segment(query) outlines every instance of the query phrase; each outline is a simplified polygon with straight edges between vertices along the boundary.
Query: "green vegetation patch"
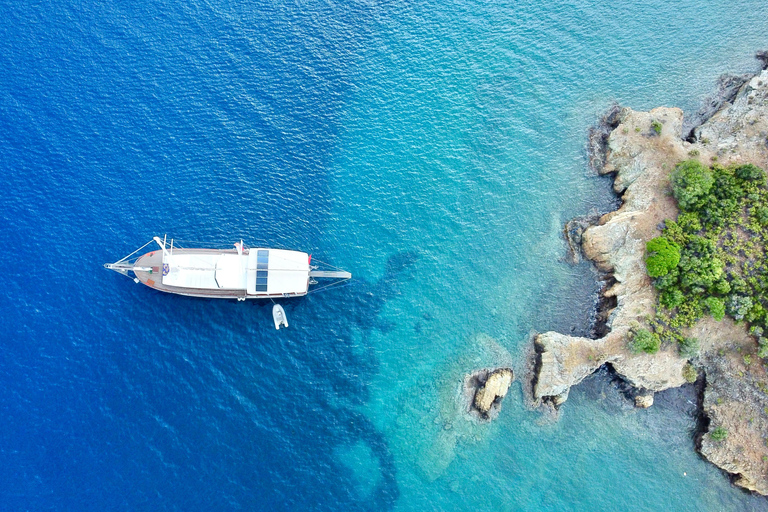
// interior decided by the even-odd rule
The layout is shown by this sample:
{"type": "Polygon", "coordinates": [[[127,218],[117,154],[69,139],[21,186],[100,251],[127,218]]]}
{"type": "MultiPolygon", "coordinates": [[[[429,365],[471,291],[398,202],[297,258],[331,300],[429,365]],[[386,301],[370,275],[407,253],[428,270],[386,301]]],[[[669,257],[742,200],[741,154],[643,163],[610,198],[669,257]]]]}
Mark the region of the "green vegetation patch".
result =
{"type": "Polygon", "coordinates": [[[678,350],[681,356],[689,358],[694,357],[699,354],[700,347],[698,339],[690,337],[684,337],[678,340],[678,350]]]}
{"type": "Polygon", "coordinates": [[[680,246],[667,238],[662,236],[653,239],[647,242],[646,247],[647,254],[646,259],[646,263],[648,274],[652,277],[660,277],[667,274],[678,265],[681,257],[680,246]]]}
{"type": "Polygon", "coordinates": [[[680,353],[687,357],[694,357],[699,345],[681,336],[681,329],[692,325],[706,314],[719,321],[727,315],[736,320],[750,323],[759,345],[758,356],[768,358],[768,339],[761,334],[768,329],[768,259],[765,254],[768,243],[768,194],[765,171],[751,164],[725,167],[716,163],[708,167],[695,159],[678,163],[670,176],[672,192],[681,210],[676,220],[667,219],[661,236],[646,243],[646,268],[660,294],[656,317],[650,321],[651,332],[661,339],[677,342],[680,353]]]}
{"type": "Polygon", "coordinates": [[[673,193],[682,211],[695,211],[701,207],[709,196],[711,190],[714,183],[714,179],[710,170],[700,162],[696,160],[688,160],[678,164],[671,175],[671,180],[673,187],[673,193]]]}
{"type": "Polygon", "coordinates": [[[709,432],[710,437],[715,441],[722,441],[726,439],[728,435],[727,430],[721,426],[720,426],[709,432]]]}
{"type": "Polygon", "coordinates": [[[658,334],[650,331],[647,329],[639,329],[631,334],[630,346],[633,351],[637,353],[643,352],[651,354],[655,354],[659,349],[661,344],[661,340],[658,334]]]}
{"type": "Polygon", "coordinates": [[[698,373],[694,367],[689,363],[684,366],[682,371],[682,375],[686,382],[691,383],[695,382],[698,376],[698,373]]]}

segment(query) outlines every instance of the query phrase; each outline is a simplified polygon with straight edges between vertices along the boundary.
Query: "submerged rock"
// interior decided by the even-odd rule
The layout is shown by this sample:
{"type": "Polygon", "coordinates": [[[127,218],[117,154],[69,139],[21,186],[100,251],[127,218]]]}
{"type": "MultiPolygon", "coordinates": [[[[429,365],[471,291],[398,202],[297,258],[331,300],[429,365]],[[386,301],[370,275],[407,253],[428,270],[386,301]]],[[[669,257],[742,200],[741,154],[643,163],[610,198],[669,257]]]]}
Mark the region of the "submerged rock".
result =
{"type": "MultiPolygon", "coordinates": [[[[496,340],[484,333],[477,333],[468,339],[466,344],[458,350],[458,357],[453,355],[410,389],[406,398],[399,402],[394,436],[404,442],[403,452],[408,453],[412,463],[421,470],[422,476],[428,481],[433,481],[441,477],[456,457],[469,447],[485,439],[494,432],[494,425],[484,421],[477,421],[480,415],[472,406],[476,392],[485,383],[492,370],[483,370],[482,381],[476,380],[470,391],[467,384],[474,374],[466,376],[467,368],[511,368],[514,360],[508,350],[496,340]]],[[[489,417],[498,413],[498,403],[491,406],[489,417]]]]}
{"type": "Polygon", "coordinates": [[[581,248],[583,239],[583,235],[586,229],[591,226],[596,225],[599,219],[599,215],[594,214],[575,218],[569,221],[565,224],[563,232],[566,243],[567,252],[566,259],[567,263],[578,264],[581,260],[581,248]]]}

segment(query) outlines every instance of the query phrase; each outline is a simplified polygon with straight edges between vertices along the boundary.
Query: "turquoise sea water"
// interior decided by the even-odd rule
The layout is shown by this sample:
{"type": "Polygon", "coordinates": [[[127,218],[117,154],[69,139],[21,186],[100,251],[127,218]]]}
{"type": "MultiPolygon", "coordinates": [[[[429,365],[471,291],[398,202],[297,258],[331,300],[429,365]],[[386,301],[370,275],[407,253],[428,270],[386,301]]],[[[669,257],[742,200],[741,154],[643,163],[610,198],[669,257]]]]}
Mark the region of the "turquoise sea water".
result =
{"type": "Polygon", "coordinates": [[[663,394],[650,410],[629,409],[606,378],[597,376],[574,390],[557,423],[525,408],[518,380],[494,423],[478,425],[466,420],[456,400],[464,373],[486,365],[509,364],[521,373],[531,330],[585,333],[598,286],[589,265],[566,265],[561,225],[573,216],[611,208],[610,182],[588,173],[584,151],[587,129],[614,101],[641,110],[661,105],[695,109],[722,72],[755,71],[754,50],[768,46],[768,9],[764,2],[529,2],[301,3],[195,2],[164,4],[143,0],[124,5],[52,0],[0,4],[0,158],[3,179],[0,323],[4,349],[0,357],[0,455],[0,505],[9,510],[735,510],[767,510],[768,502],[731,486],[727,478],[693,451],[691,393],[663,394]],[[194,300],[155,293],[100,268],[160,233],[181,239],[230,244],[236,240],[307,250],[352,272],[356,279],[347,287],[285,303],[292,328],[276,333],[270,326],[269,305],[194,300]]]}
{"type": "MultiPolygon", "coordinates": [[[[471,4],[456,2],[411,7],[382,15],[374,25],[375,43],[365,52],[359,73],[366,78],[345,113],[344,129],[333,162],[334,254],[348,254],[355,274],[378,279],[391,252],[418,250],[420,257],[400,296],[386,305],[383,314],[393,328],[362,335],[358,344],[375,351],[380,362],[364,411],[386,435],[396,463],[400,495],[397,510],[722,510],[765,509],[768,503],[733,488],[724,476],[693,452],[693,416],[662,405],[647,411],[627,410],[615,401],[608,406],[576,391],[555,425],[524,409],[519,383],[495,425],[469,426],[453,404],[464,371],[509,359],[521,371],[529,331],[555,329],[565,332],[585,327],[585,303],[594,298],[594,278],[584,266],[573,268],[563,262],[562,223],[573,216],[609,207],[608,184],[588,174],[583,157],[587,126],[614,101],[640,110],[669,105],[695,110],[721,72],[754,70],[753,49],[764,43],[767,9],[754,3],[735,18],[711,4],[624,2],[599,7],[587,2],[471,4]],[[478,333],[486,333],[508,351],[508,355],[491,354],[478,333]],[[359,240],[360,232],[373,234],[375,247],[359,240]]],[[[341,455],[356,479],[370,483],[371,463],[354,445],[341,455]]]]}

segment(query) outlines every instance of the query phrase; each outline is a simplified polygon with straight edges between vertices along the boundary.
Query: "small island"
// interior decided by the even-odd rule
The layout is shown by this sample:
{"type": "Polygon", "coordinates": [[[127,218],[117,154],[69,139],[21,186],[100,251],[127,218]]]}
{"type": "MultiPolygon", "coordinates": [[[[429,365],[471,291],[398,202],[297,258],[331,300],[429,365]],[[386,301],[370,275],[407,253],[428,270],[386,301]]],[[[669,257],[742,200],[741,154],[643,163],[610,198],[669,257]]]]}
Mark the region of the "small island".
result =
{"type": "MultiPolygon", "coordinates": [[[[593,339],[548,332],[534,336],[530,394],[534,404],[557,411],[567,399],[570,388],[606,364],[633,387],[637,407],[652,407],[653,393],[697,381],[702,385],[702,427],[695,444],[702,455],[731,475],[738,486],[768,496],[768,306],[768,186],[764,170],[768,168],[768,70],[758,74],[721,80],[722,102],[710,102],[694,120],[685,118],[681,109],[661,107],[645,113],[617,107],[606,115],[602,129],[593,131],[590,144],[599,150],[591,155],[590,161],[601,174],[614,174],[614,189],[621,199],[621,208],[590,222],[580,218],[566,226],[566,234],[576,255],[581,252],[601,270],[604,285],[598,315],[603,324],[593,339]]],[[[765,54],[757,55],[768,65],[765,54]]]]}

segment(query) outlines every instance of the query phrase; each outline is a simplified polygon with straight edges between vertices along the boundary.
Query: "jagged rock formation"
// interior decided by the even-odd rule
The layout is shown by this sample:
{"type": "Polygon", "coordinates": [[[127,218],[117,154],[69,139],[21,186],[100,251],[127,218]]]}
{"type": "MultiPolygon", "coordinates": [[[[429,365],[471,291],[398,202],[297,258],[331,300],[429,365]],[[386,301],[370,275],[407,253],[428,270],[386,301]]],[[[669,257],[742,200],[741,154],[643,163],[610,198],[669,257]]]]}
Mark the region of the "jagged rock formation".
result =
{"type": "Polygon", "coordinates": [[[714,115],[710,120],[695,131],[699,143],[695,145],[719,157],[720,161],[737,161],[750,162],[765,168],[768,151],[768,119],[765,114],[768,109],[768,70],[754,77],[742,87],[732,105],[714,115]]]}
{"type": "Polygon", "coordinates": [[[683,124],[682,138],[691,142],[695,142],[697,138],[697,128],[722,109],[725,104],[733,101],[741,88],[753,75],[746,74],[742,75],[727,75],[721,75],[718,81],[717,90],[713,95],[707,98],[701,108],[694,114],[685,116],[683,124]]]}
{"type": "MultiPolygon", "coordinates": [[[[669,192],[669,173],[679,161],[695,157],[706,163],[717,160],[721,163],[751,163],[768,169],[768,70],[751,78],[746,77],[734,94],[730,89],[721,109],[693,130],[692,141],[684,140],[683,112],[675,108],[659,108],[646,112],[613,109],[605,119],[608,129],[590,134],[590,145],[606,147],[605,157],[591,158],[590,163],[602,173],[615,173],[614,188],[624,201],[620,209],[603,216],[598,223],[578,233],[584,254],[603,272],[611,276],[614,284],[605,290],[603,300],[616,301],[606,320],[607,334],[598,339],[572,337],[552,332],[537,335],[534,340],[536,356],[535,373],[532,377],[532,396],[535,402],[559,406],[567,399],[570,388],[606,363],[630,384],[643,391],[640,396],[684,384],[683,370],[688,361],[677,353],[676,347],[663,345],[657,354],[634,353],[628,348],[627,336],[633,326],[642,325],[655,309],[656,293],[645,271],[644,257],[646,241],[660,234],[659,226],[665,218],[675,218],[678,210],[669,192]],[[662,124],[660,135],[651,127],[654,121],[662,124]]],[[[744,327],[726,319],[722,323],[704,319],[689,332],[703,343],[701,357],[693,363],[705,372],[704,412],[709,420],[709,432],[702,434],[698,442],[702,455],[734,476],[736,484],[768,496],[768,449],[764,436],[768,434],[768,376],[755,354],[756,344],[744,327]],[[729,433],[723,440],[711,434],[719,426],[729,433]]],[[[637,406],[651,406],[652,400],[641,399],[637,406]]]]}
{"type": "Polygon", "coordinates": [[[473,401],[473,405],[481,414],[486,415],[490,412],[491,408],[497,400],[501,401],[506,395],[513,378],[513,373],[511,369],[506,368],[502,368],[493,371],[488,375],[484,385],[477,390],[473,401]]]}
{"type": "Polygon", "coordinates": [[[550,401],[557,405],[567,400],[568,390],[605,363],[610,363],[618,374],[636,386],[655,391],[685,384],[682,372],[686,360],[678,356],[674,347],[666,347],[654,355],[632,353],[627,347],[626,336],[634,322],[643,322],[646,316],[654,313],[656,295],[644,268],[645,241],[656,235],[658,225],[666,218],[676,216],[676,205],[666,193],[670,161],[676,162],[685,158],[687,153],[680,138],[683,114],[680,109],[661,108],[648,112],[639,112],[623,109],[619,115],[620,123],[611,133],[607,142],[608,150],[603,172],[617,172],[613,189],[622,194],[623,204],[621,208],[602,217],[597,225],[589,227],[582,233],[582,247],[585,254],[603,272],[611,273],[616,282],[603,295],[616,299],[616,306],[609,314],[607,322],[610,332],[598,340],[572,337],[550,332],[536,336],[535,343],[540,359],[539,371],[533,393],[534,399],[550,401]],[[650,124],[654,120],[662,123],[662,134],[656,135],[650,124]]]}
{"type": "Polygon", "coordinates": [[[581,260],[581,247],[585,230],[591,226],[596,224],[599,219],[599,215],[591,215],[583,216],[572,219],[565,224],[563,232],[566,243],[566,261],[572,264],[578,264],[581,260]]]}
{"type": "Polygon", "coordinates": [[[647,395],[637,395],[635,398],[635,406],[639,408],[647,408],[654,404],[653,403],[654,399],[652,393],[647,395]]]}
{"type": "MultiPolygon", "coordinates": [[[[690,142],[696,142],[702,139],[699,127],[712,118],[719,112],[734,103],[745,83],[754,78],[756,74],[748,74],[736,75],[724,74],[719,77],[716,92],[704,100],[702,107],[696,112],[685,116],[683,124],[682,138],[690,142]]],[[[754,56],[761,64],[763,70],[768,70],[768,51],[760,51],[754,56]]]]}
{"type": "Polygon", "coordinates": [[[740,486],[764,495],[768,495],[768,448],[765,443],[768,432],[768,375],[763,364],[756,354],[756,342],[746,334],[743,327],[728,319],[718,322],[706,317],[692,329],[690,334],[706,342],[698,363],[704,371],[706,379],[703,401],[703,414],[708,425],[707,432],[700,433],[697,444],[700,453],[708,460],[734,476],[734,483],[740,486]],[[728,436],[720,441],[711,434],[721,427],[728,436]]]}

